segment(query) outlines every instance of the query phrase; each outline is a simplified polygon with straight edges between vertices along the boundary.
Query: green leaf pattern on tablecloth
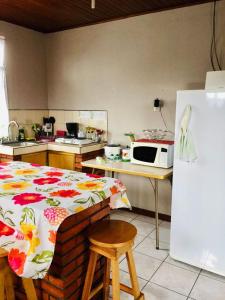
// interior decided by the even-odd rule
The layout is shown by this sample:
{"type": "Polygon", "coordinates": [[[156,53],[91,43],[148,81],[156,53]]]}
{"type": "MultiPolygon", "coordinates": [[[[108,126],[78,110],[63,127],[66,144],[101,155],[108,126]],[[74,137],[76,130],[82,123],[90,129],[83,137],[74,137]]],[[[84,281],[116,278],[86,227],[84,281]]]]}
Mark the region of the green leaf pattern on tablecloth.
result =
{"type": "Polygon", "coordinates": [[[41,254],[34,255],[36,256],[32,259],[32,263],[33,262],[37,264],[43,264],[43,263],[51,261],[53,256],[53,252],[51,251],[45,250],[44,252],[43,250],[41,254]]]}

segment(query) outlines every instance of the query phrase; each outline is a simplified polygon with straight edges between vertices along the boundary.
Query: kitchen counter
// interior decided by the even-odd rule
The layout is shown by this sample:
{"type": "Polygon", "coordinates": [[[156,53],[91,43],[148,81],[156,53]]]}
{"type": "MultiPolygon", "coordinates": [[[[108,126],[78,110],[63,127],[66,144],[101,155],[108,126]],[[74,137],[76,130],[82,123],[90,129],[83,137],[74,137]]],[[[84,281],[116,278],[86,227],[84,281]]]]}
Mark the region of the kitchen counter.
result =
{"type": "Polygon", "coordinates": [[[85,145],[79,146],[81,145],[75,145],[63,144],[52,142],[48,142],[50,143],[38,143],[34,145],[32,142],[31,145],[23,146],[14,146],[14,147],[6,145],[0,145],[0,153],[3,154],[7,155],[14,156],[33,153],[37,152],[48,151],[46,150],[65,152],[75,154],[82,154],[98,150],[103,148],[105,144],[106,143],[96,143],[85,145]]]}
{"type": "Polygon", "coordinates": [[[101,149],[105,146],[105,143],[95,143],[83,145],[81,146],[77,145],[63,144],[53,142],[49,142],[51,143],[48,143],[48,147],[47,150],[58,151],[59,151],[76,154],[82,154],[94,151],[101,149]]]}

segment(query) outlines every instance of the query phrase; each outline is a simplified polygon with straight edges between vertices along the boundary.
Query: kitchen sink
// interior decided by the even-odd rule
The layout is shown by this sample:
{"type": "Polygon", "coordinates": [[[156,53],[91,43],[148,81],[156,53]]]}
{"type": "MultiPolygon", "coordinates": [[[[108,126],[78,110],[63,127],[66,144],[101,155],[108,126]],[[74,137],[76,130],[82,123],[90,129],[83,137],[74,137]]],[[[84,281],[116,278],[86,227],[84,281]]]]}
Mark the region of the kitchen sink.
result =
{"type": "Polygon", "coordinates": [[[38,145],[38,143],[34,142],[11,142],[13,143],[8,143],[2,144],[3,146],[16,147],[26,147],[38,145]]]}

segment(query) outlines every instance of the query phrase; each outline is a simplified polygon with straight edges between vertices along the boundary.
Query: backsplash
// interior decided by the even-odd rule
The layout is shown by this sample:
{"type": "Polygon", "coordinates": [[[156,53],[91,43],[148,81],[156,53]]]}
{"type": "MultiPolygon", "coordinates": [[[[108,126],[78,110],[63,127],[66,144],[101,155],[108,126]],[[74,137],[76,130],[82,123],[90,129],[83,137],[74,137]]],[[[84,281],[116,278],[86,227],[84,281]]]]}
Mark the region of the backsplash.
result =
{"type": "Polygon", "coordinates": [[[68,110],[17,110],[9,109],[9,116],[10,120],[14,120],[18,122],[18,124],[24,127],[26,137],[34,138],[34,133],[32,130],[32,124],[34,123],[43,124],[43,117],[48,117],[53,116],[57,120],[54,126],[55,132],[58,130],[66,130],[66,122],[75,122],[79,123],[81,127],[94,127],[98,129],[101,129],[105,132],[102,138],[107,142],[108,120],[107,111],[90,111],[68,110]]]}

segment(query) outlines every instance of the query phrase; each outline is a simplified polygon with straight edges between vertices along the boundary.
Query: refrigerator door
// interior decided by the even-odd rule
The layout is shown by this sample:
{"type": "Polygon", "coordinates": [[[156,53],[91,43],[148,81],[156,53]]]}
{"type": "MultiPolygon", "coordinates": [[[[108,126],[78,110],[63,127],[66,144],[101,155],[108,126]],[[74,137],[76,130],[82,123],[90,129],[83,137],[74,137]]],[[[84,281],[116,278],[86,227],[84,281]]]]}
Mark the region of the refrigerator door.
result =
{"type": "Polygon", "coordinates": [[[225,170],[225,90],[217,91],[202,91],[181,91],[177,93],[175,144],[174,173],[172,199],[171,243],[170,255],[175,259],[225,276],[225,170]],[[178,150],[178,142],[181,122],[184,110],[189,105],[191,105],[192,112],[189,124],[189,129],[192,136],[192,141],[195,148],[197,159],[193,162],[184,161],[179,159],[178,150]]]}

